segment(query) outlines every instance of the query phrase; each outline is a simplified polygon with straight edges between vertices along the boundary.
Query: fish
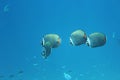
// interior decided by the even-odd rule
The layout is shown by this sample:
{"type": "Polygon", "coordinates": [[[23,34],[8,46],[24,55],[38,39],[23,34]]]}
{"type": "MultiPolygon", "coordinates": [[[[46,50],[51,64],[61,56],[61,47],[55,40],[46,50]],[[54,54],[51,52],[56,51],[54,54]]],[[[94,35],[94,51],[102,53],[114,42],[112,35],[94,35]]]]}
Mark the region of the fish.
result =
{"type": "Polygon", "coordinates": [[[71,80],[72,77],[67,73],[62,73],[64,74],[64,78],[67,80],[71,80]]]}
{"type": "Polygon", "coordinates": [[[8,78],[14,78],[16,76],[12,74],[8,76],[10,77],[8,78]]]}
{"type": "Polygon", "coordinates": [[[20,74],[25,73],[23,72],[25,71],[21,70],[17,73],[20,74]]]}

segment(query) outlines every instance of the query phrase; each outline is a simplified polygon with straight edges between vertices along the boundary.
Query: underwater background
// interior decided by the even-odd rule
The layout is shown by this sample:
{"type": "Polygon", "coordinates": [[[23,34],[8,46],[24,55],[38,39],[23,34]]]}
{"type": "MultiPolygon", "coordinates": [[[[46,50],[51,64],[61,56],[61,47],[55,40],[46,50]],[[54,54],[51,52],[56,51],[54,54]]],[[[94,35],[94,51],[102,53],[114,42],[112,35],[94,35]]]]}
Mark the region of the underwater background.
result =
{"type": "Polygon", "coordinates": [[[120,80],[120,0],[0,0],[0,80],[120,80]],[[85,31],[87,35],[88,35],[94,32],[101,32],[107,35],[107,41],[104,46],[95,48],[91,48],[85,45],[75,46],[71,46],[69,43],[69,38],[71,33],[77,29],[81,29],[85,31]],[[61,45],[53,50],[51,54],[47,59],[43,59],[41,55],[42,49],[41,42],[44,35],[50,33],[54,33],[59,34],[62,40],[61,45]],[[65,75],[66,73],[68,77],[72,77],[68,79],[65,75]]]}

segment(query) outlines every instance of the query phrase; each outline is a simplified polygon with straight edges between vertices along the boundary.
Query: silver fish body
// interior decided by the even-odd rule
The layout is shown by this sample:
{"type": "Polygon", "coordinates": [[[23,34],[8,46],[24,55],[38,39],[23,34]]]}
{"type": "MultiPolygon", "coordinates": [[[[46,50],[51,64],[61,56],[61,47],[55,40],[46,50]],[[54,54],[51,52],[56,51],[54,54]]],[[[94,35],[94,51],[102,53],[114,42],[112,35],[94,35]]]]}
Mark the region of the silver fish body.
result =
{"type": "Polygon", "coordinates": [[[70,43],[75,46],[80,46],[78,45],[85,44],[87,40],[87,38],[86,33],[82,30],[77,30],[73,32],[70,37],[70,43]]]}
{"type": "Polygon", "coordinates": [[[106,35],[102,33],[98,32],[95,32],[91,34],[87,37],[87,41],[86,44],[92,48],[103,46],[106,42],[106,35]]]}

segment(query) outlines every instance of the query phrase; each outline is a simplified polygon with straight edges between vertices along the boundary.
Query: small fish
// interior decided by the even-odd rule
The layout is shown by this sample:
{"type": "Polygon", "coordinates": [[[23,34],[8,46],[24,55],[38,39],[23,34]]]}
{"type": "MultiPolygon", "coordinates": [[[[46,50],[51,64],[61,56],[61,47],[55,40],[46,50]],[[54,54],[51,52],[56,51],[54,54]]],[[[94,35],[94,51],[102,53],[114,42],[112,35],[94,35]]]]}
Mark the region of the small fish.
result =
{"type": "Polygon", "coordinates": [[[7,4],[5,5],[3,10],[5,11],[3,12],[8,12],[9,10],[9,5],[7,4]]]}
{"type": "Polygon", "coordinates": [[[71,80],[72,77],[67,73],[64,73],[64,76],[66,80],[71,80]]]}
{"type": "Polygon", "coordinates": [[[12,74],[8,76],[10,77],[8,78],[14,78],[16,76],[12,74]]]}
{"type": "Polygon", "coordinates": [[[112,38],[115,38],[116,37],[116,33],[114,32],[113,31],[112,38]]]}
{"type": "Polygon", "coordinates": [[[34,63],[33,66],[38,66],[38,64],[36,63],[34,63]]]}
{"type": "Polygon", "coordinates": [[[72,73],[72,70],[68,70],[68,73],[72,73]]]}
{"type": "Polygon", "coordinates": [[[25,73],[23,72],[25,71],[21,70],[17,73],[20,74],[25,73]]]}

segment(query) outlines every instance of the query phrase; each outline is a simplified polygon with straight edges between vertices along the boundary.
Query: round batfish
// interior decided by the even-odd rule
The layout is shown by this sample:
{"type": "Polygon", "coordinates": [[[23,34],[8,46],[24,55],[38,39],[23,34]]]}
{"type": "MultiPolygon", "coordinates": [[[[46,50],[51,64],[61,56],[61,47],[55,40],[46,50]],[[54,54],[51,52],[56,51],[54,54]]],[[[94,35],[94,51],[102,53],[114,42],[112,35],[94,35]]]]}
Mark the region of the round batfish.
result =
{"type": "Polygon", "coordinates": [[[43,59],[44,58],[46,58],[50,55],[51,51],[52,48],[56,48],[60,45],[61,41],[60,37],[56,34],[47,34],[43,37],[42,42],[42,46],[44,49],[42,52],[43,59]]]}
{"type": "Polygon", "coordinates": [[[70,44],[75,45],[73,46],[78,46],[82,44],[85,44],[87,40],[87,38],[86,33],[82,30],[77,30],[73,32],[70,37],[70,44]]]}
{"type": "Polygon", "coordinates": [[[96,32],[91,34],[87,37],[87,41],[86,44],[92,48],[103,46],[106,42],[106,35],[102,33],[98,32],[96,32]]]}

